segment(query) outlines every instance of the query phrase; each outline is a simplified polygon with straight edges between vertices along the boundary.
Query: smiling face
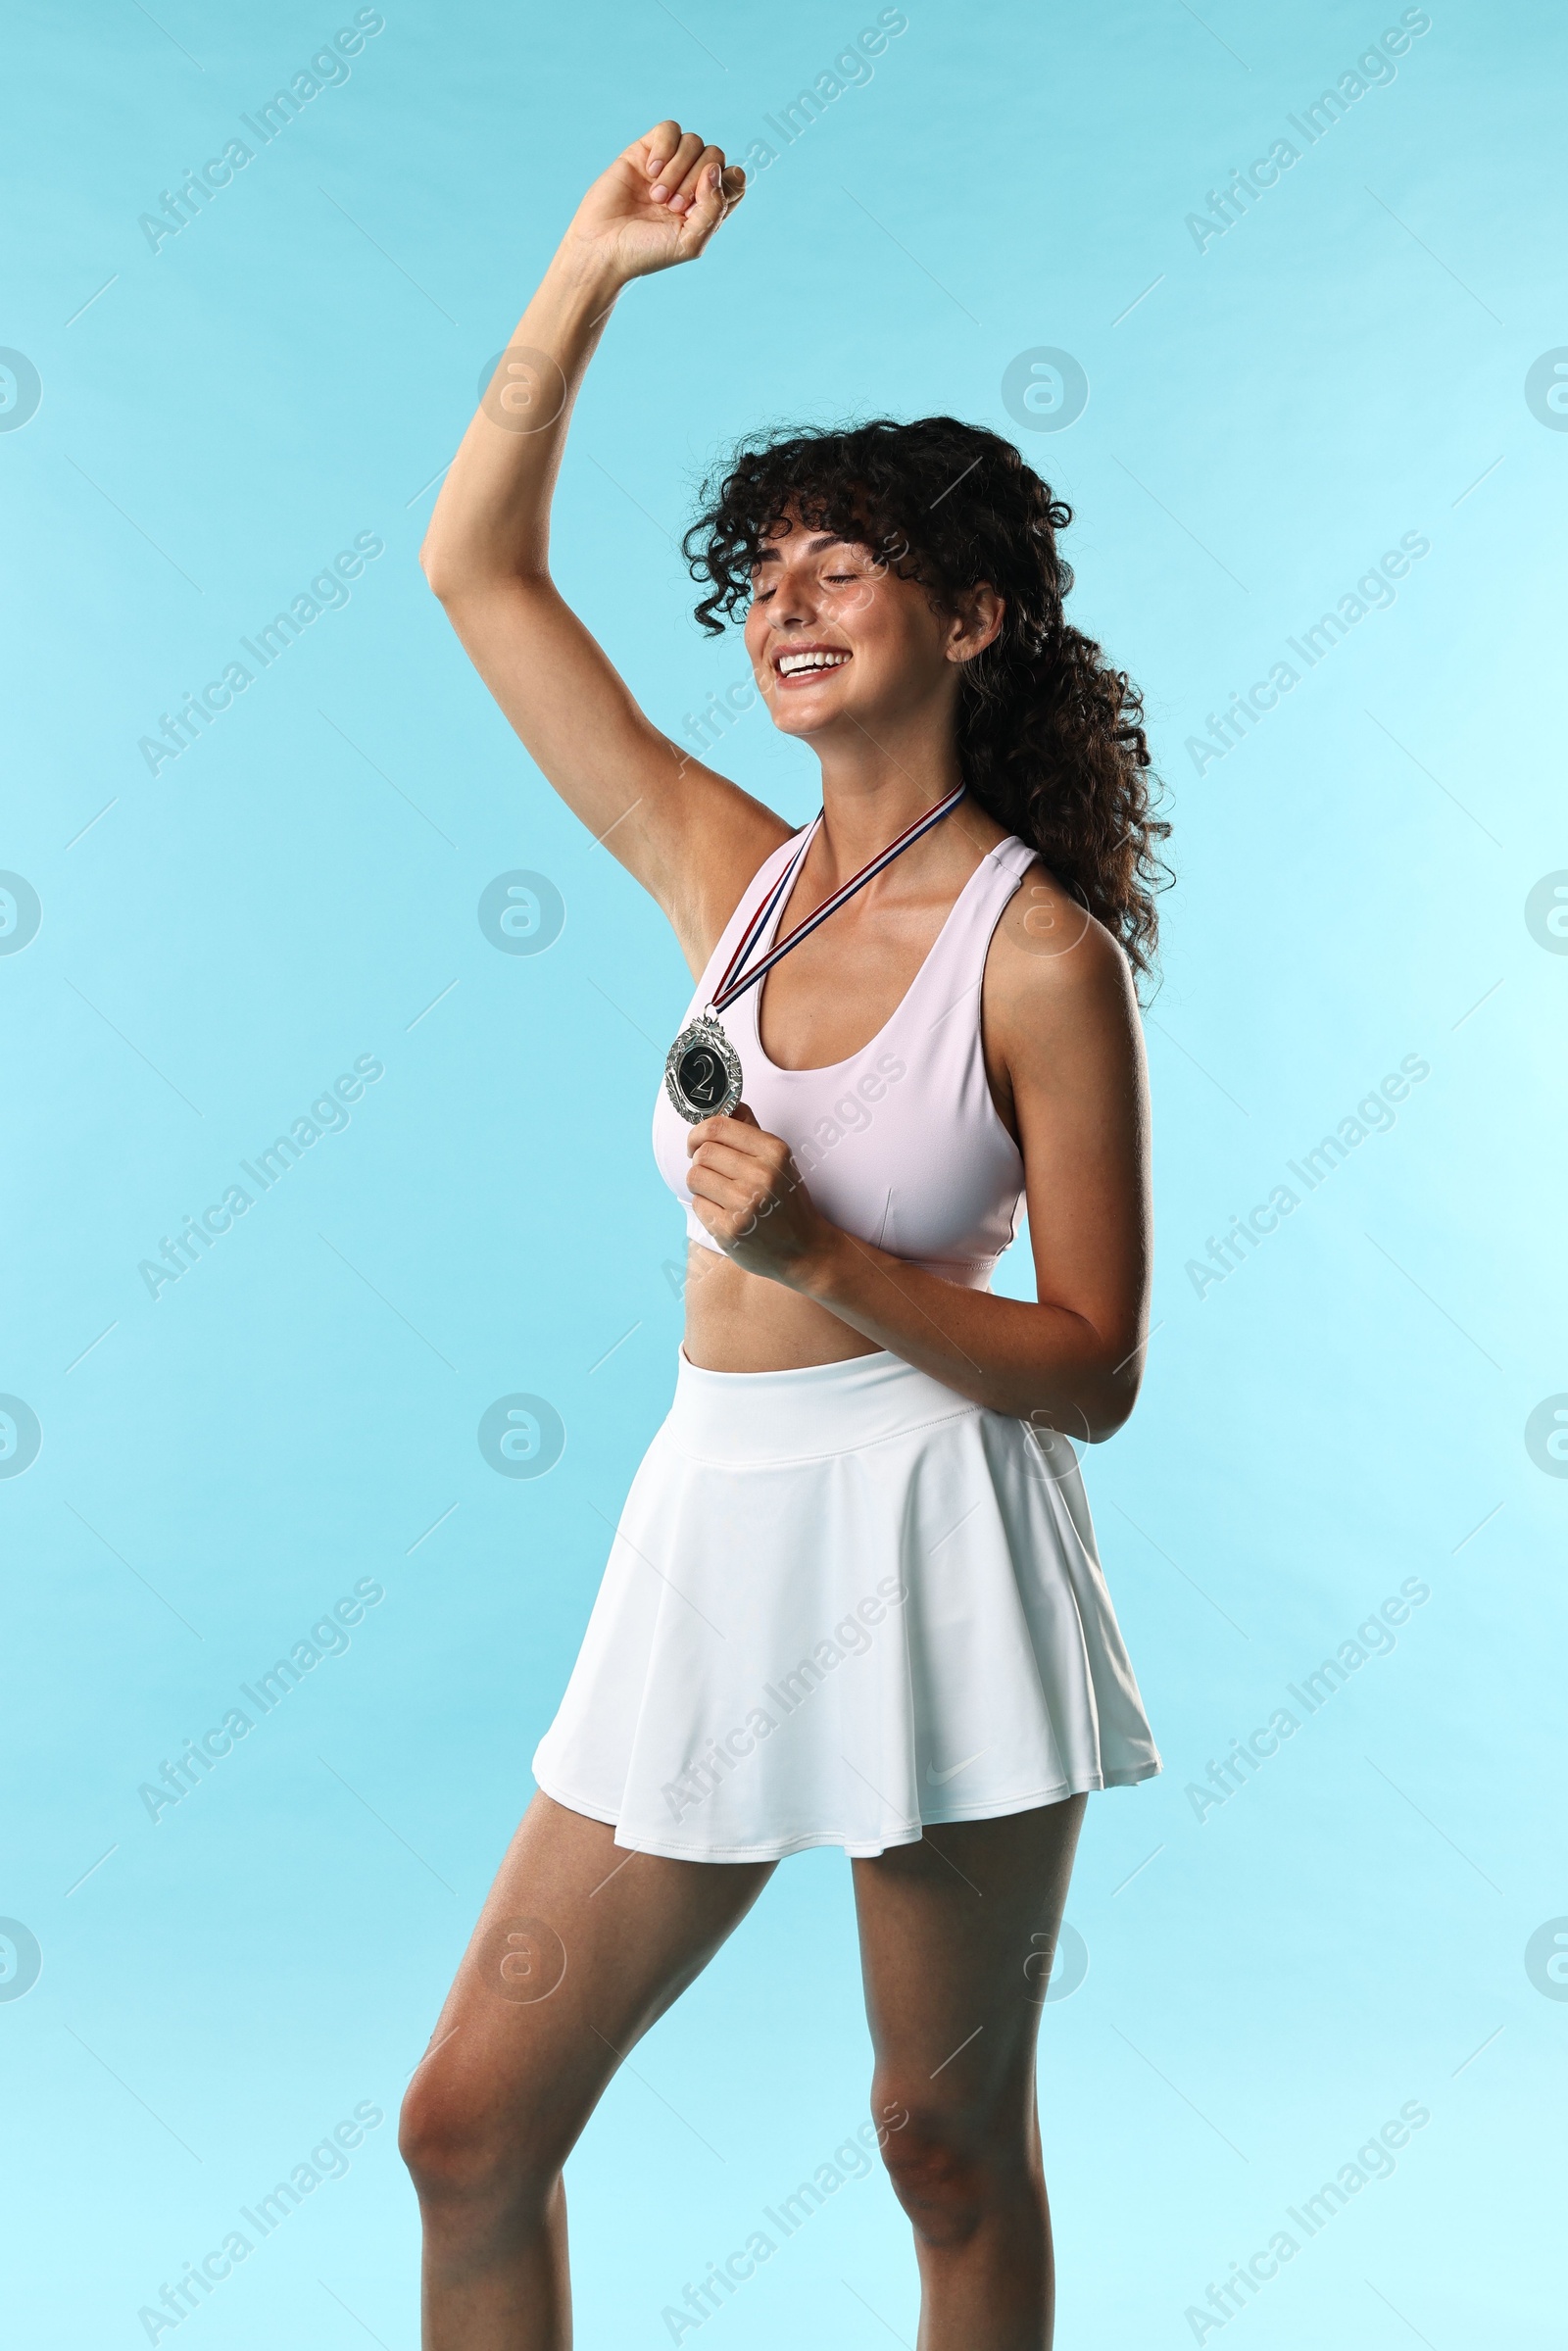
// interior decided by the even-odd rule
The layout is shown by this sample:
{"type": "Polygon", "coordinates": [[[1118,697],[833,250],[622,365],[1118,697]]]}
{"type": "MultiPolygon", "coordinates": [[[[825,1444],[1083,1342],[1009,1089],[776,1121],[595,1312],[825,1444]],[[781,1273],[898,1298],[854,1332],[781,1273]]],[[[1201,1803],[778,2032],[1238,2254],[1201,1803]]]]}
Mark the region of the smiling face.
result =
{"type": "Polygon", "coordinates": [[[808,529],[791,513],[773,524],[755,567],[744,637],[757,679],[776,727],[821,747],[825,738],[877,736],[911,719],[951,723],[963,662],[992,639],[1001,623],[1001,603],[987,590],[978,590],[965,616],[936,610],[920,584],[904,578],[863,544],[808,529]]]}

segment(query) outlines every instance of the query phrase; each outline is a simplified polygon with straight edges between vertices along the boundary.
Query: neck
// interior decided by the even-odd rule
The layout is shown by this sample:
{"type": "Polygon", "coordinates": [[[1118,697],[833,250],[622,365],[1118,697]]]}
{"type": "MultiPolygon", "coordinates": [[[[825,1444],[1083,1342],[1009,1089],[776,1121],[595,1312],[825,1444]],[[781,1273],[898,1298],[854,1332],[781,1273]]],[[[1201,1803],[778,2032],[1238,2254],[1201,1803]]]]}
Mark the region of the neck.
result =
{"type": "MultiPolygon", "coordinates": [[[[847,721],[844,738],[817,746],[821,762],[823,817],[816,844],[836,883],[862,866],[927,810],[948,797],[962,780],[956,746],[946,732],[934,743],[931,728],[879,730],[876,739],[857,721],[847,721]]],[[[914,855],[948,831],[946,822],[913,849],[914,855]]],[[[960,816],[966,804],[961,802],[953,814],[960,816]]]]}

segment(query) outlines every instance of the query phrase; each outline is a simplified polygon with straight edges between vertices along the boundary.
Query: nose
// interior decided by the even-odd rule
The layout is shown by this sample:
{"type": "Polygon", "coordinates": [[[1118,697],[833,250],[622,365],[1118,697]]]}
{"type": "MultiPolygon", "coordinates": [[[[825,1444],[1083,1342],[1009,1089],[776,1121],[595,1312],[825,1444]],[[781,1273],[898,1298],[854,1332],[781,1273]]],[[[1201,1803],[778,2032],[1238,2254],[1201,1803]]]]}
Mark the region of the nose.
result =
{"type": "Polygon", "coordinates": [[[809,625],[816,617],[816,602],[809,576],[785,564],[777,579],[768,612],[769,622],[776,628],[800,628],[809,625]]]}

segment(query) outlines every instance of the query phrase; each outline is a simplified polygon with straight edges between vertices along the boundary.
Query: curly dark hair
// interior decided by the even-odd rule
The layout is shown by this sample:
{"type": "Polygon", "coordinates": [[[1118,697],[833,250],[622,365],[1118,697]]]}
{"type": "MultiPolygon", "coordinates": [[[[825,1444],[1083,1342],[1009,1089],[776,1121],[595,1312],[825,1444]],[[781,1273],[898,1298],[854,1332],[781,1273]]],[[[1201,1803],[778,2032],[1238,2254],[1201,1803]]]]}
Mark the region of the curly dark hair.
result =
{"type": "Polygon", "coordinates": [[[1056,535],[1072,521],[1071,510],[1001,435],[940,415],[904,423],[887,417],[836,429],[769,433],[742,441],[701,490],[701,512],[682,543],[691,576],[710,587],[695,608],[703,628],[716,636],[751,599],[753,566],[770,530],[791,511],[806,528],[856,540],[947,609],[982,582],[1005,599],[1005,619],[996,641],[963,667],[956,732],[961,772],[974,799],[1000,822],[1037,848],[1050,870],[1116,939],[1140,977],[1152,971],[1157,935],[1156,892],[1172,878],[1157,853],[1171,826],[1158,816],[1140,692],[1063,613],[1074,573],[1058,552],[1056,535]]]}

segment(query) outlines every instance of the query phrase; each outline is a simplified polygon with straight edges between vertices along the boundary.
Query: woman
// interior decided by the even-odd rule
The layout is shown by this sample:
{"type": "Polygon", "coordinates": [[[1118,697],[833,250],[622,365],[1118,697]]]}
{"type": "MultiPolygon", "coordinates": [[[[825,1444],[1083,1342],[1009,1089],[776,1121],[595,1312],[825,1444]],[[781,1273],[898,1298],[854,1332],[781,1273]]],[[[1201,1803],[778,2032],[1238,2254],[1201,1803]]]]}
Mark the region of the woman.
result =
{"type": "Polygon", "coordinates": [[[688,1214],[687,1322],[673,1407],[636,1477],[569,1690],[534,1761],[538,1785],[404,2106],[403,2140],[425,2223],[424,2343],[438,2351],[555,2351],[571,2337],[562,2166],[620,2058],[707,1964],[787,1852],[829,1841],[851,1854],[875,2063],[875,2133],[916,2236],[926,2351],[1037,2351],[1052,2335],[1051,2239],[1034,2098],[1036,2033],[1087,1789],[1142,1780],[1160,1768],[1098,1564],[1071,1440],[1108,1436],[1132,1409],[1142,1361],[1148,1279],[1147,1125],[1134,980],[1152,949],[1154,844],[1137,695],[1063,619],[1054,532],[1071,517],[1003,440],[945,418],[776,440],[744,450],[687,544],[710,629],[745,605],[745,644],[771,718],[821,760],[823,815],[804,834],[660,735],[554,587],[547,566],[548,510],[572,396],[622,285],[700,253],[745,189],[718,150],[666,121],[624,152],[586,196],[446,477],[421,561],[466,648],[545,776],[666,911],[698,983],[688,1023],[658,1102],[655,1155],[688,1214]],[[988,1280],[1026,1198],[1040,1302],[994,1298],[988,1280]]]}

